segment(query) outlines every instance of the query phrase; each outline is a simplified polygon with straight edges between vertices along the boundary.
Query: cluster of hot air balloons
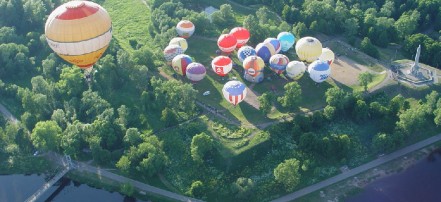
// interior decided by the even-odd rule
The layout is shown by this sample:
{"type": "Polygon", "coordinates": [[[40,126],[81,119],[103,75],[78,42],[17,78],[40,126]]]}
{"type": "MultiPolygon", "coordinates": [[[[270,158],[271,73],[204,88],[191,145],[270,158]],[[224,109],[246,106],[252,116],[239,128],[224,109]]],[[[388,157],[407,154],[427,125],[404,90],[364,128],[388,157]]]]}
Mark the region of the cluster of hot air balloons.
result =
{"type": "Polygon", "coordinates": [[[180,37],[175,37],[171,39],[167,47],[163,50],[165,61],[166,59],[167,64],[172,66],[175,71],[178,75],[185,76],[193,82],[197,82],[203,79],[206,74],[206,70],[205,66],[199,63],[193,61],[193,59],[188,55],[184,54],[188,48],[188,44],[186,39],[190,37],[194,33],[195,29],[194,24],[190,21],[186,20],[182,20],[177,24],[176,29],[177,33],[180,37]]]}
{"type": "Polygon", "coordinates": [[[49,16],[45,25],[45,33],[46,39],[51,49],[64,60],[85,70],[85,74],[89,81],[90,77],[89,77],[94,65],[100,58],[108,47],[112,37],[112,25],[110,17],[106,10],[96,3],[89,1],[70,1],[56,8],[49,16]]]}

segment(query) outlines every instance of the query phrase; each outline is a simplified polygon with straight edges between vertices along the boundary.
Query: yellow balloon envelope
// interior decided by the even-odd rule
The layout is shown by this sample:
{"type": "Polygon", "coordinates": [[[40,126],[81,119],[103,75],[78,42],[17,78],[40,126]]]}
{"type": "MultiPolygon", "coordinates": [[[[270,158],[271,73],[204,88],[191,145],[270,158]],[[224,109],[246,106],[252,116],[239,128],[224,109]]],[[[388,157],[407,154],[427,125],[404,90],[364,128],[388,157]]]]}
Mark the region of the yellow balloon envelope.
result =
{"type": "Polygon", "coordinates": [[[322,46],[321,42],[317,39],[313,37],[302,37],[296,44],[295,49],[298,56],[301,61],[312,62],[318,59],[322,52],[322,46]]]}
{"type": "Polygon", "coordinates": [[[45,33],[47,42],[54,52],[55,52],[62,58],[68,62],[77,66],[83,69],[91,68],[99,59],[108,47],[112,36],[112,28],[110,16],[104,8],[94,2],[86,1],[70,1],[60,6],[53,11],[48,18],[45,25],[45,33]]]}

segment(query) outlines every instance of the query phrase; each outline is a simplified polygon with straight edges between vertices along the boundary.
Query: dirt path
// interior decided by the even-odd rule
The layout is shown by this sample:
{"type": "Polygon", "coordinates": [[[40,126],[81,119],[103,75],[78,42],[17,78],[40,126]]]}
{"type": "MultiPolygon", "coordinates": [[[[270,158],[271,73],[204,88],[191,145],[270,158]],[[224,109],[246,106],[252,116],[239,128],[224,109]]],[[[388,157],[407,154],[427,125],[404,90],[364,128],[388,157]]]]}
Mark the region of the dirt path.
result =
{"type": "Polygon", "coordinates": [[[2,113],[5,118],[13,123],[18,123],[18,121],[16,117],[7,109],[4,105],[0,104],[0,113],[2,113]]]}

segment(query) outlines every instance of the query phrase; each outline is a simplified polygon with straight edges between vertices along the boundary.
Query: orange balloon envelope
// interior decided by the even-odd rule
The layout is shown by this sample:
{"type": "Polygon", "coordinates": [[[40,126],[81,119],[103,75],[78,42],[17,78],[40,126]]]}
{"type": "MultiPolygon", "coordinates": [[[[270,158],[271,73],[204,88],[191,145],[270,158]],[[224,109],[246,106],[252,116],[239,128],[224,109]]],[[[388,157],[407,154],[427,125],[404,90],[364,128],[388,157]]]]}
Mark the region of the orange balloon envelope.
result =
{"type": "Polygon", "coordinates": [[[45,33],[47,42],[53,51],[66,61],[83,69],[90,69],[99,59],[103,54],[109,45],[112,35],[112,26],[110,16],[104,8],[97,4],[90,1],[70,1],[56,8],[49,16],[45,25],[45,33]]]}

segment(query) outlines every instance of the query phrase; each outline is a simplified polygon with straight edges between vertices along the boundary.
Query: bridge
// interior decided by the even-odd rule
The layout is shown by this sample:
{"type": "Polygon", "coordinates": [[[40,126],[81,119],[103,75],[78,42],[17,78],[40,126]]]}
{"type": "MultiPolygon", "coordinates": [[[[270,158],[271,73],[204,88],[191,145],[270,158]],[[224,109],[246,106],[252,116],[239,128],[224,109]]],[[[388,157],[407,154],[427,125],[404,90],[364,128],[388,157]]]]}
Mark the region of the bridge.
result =
{"type": "Polygon", "coordinates": [[[43,194],[59,180],[68,172],[73,168],[74,168],[74,164],[73,166],[70,156],[66,155],[62,160],[63,169],[60,171],[40,188],[35,193],[25,200],[25,202],[34,202],[38,200],[43,194]]]}

